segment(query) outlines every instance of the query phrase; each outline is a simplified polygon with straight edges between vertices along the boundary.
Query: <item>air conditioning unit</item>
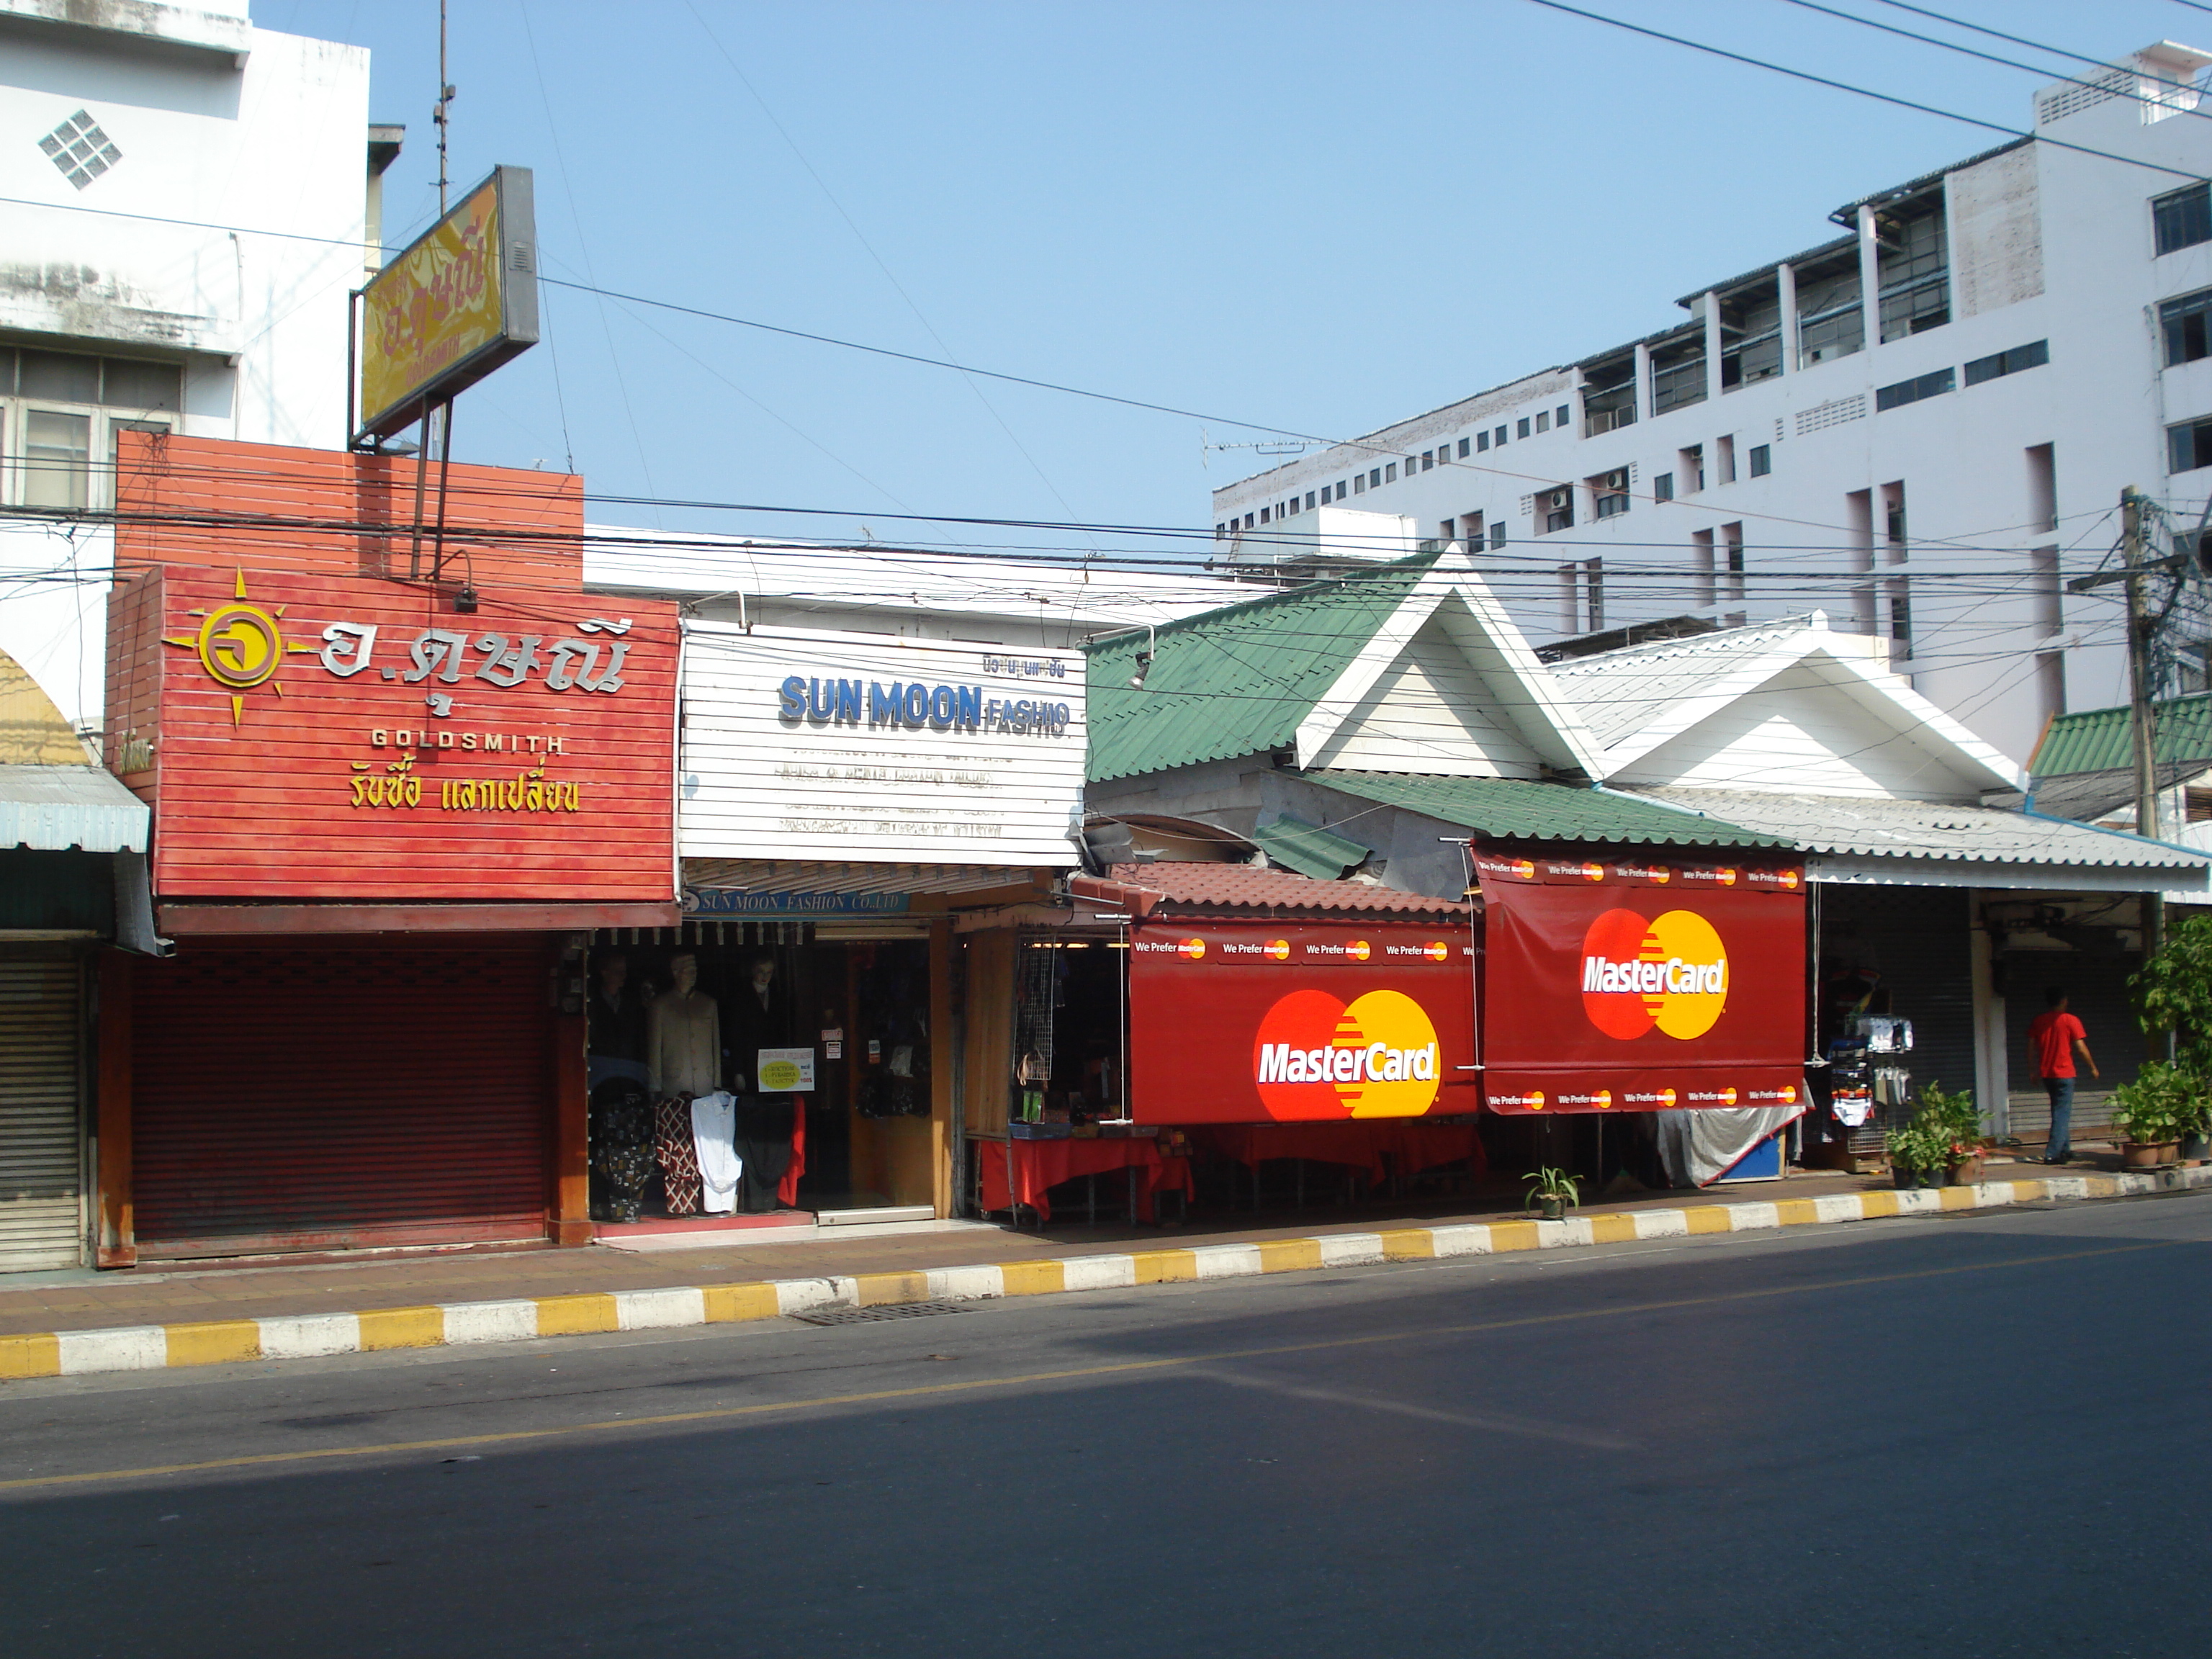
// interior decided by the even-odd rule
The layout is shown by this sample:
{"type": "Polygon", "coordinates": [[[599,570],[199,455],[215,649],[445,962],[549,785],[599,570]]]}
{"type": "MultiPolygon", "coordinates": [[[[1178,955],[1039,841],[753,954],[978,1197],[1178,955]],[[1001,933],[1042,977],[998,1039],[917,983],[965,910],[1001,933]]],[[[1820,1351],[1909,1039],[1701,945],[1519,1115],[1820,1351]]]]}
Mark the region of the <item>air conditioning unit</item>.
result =
{"type": "Polygon", "coordinates": [[[1608,491],[1626,491],[1629,485],[1629,473],[1626,468],[1609,471],[1604,477],[1604,488],[1608,491]]]}
{"type": "Polygon", "coordinates": [[[1570,498],[1570,491],[1565,488],[1549,491],[1547,496],[1547,505],[1553,509],[1563,508],[1569,505],[1570,498]]]}

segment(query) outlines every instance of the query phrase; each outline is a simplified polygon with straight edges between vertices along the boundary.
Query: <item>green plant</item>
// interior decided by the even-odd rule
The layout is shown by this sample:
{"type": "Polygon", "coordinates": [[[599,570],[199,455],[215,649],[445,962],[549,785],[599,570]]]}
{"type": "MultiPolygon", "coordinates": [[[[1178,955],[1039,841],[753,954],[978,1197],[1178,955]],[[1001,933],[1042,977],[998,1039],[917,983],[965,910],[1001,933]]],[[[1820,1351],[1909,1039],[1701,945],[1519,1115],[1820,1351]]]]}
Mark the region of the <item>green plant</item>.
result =
{"type": "Polygon", "coordinates": [[[2150,956],[2130,981],[2142,1029],[2149,1035],[2172,1034],[2173,1059],[2182,1069],[2199,1078],[2212,1077],[2212,915],[2197,915],[2172,927],[2159,951],[2150,956]]]}
{"type": "Polygon", "coordinates": [[[2203,1079],[2180,1066],[2153,1061],[2144,1063],[2134,1081],[2123,1085],[2112,1093],[2113,1121],[2136,1144],[2156,1145],[2206,1133],[2208,1118],[2212,1118],[2212,1103],[2203,1079]]]}
{"type": "Polygon", "coordinates": [[[1538,1200],[1556,1200],[1565,1205],[1576,1206],[1579,1204],[1578,1182],[1563,1170],[1548,1165],[1523,1176],[1528,1187],[1523,1206],[1533,1206],[1538,1200]]]}
{"type": "MultiPolygon", "coordinates": [[[[1921,1089],[1912,1125],[1930,1131],[1930,1141],[1942,1140],[1943,1154],[1937,1164],[1945,1165],[1972,1157],[1982,1146],[1983,1130],[1972,1091],[1951,1091],[1944,1090],[1939,1081],[1931,1080],[1921,1089]]],[[[1915,1167],[1938,1167],[1931,1164],[1915,1167]]]]}
{"type": "Polygon", "coordinates": [[[1946,1127],[1916,1121],[1906,1127],[1885,1132],[1884,1146],[1893,1165],[1908,1170],[1931,1171],[1948,1167],[1953,1157],[1953,1139],[1946,1127]]]}

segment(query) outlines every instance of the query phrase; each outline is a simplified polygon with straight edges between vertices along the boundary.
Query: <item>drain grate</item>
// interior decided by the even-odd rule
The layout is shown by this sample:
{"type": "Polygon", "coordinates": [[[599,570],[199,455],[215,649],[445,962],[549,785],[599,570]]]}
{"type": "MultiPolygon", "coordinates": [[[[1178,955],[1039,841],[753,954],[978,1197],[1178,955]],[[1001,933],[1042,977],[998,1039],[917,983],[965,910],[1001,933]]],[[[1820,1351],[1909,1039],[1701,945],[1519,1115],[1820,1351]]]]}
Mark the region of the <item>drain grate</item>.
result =
{"type": "Polygon", "coordinates": [[[825,1308],[796,1313],[791,1316],[801,1322],[821,1326],[832,1326],[909,1318],[965,1311],[957,1303],[942,1300],[927,1300],[858,1308],[825,1308]]]}

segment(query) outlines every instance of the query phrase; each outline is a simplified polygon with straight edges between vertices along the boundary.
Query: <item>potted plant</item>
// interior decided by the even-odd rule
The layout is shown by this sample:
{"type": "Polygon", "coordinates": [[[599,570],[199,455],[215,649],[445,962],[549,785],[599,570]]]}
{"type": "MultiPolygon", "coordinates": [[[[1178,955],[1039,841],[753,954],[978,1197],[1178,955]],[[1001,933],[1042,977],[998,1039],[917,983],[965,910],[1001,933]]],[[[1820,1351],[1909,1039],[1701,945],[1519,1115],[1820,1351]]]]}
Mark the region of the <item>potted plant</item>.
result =
{"type": "Polygon", "coordinates": [[[1901,1188],[1943,1186],[1950,1158],[1950,1136],[1936,1126],[1916,1121],[1903,1127],[1885,1132],[1884,1145],[1890,1159],[1895,1185],[1901,1188]]]}
{"type": "Polygon", "coordinates": [[[1561,1169],[1545,1166],[1523,1176],[1528,1185],[1523,1207],[1534,1208],[1540,1205],[1542,1218],[1553,1221],[1564,1219],[1567,1207],[1578,1205],[1578,1182],[1561,1169]]]}
{"type": "Polygon", "coordinates": [[[2123,1132],[2122,1162],[2126,1168],[2150,1168],[2177,1161],[2184,1135],[2203,1133],[2203,1089],[2198,1079],[2177,1066],[2152,1060],[2144,1064],[2135,1079],[2112,1092],[2113,1124],[2123,1132]]]}
{"type": "Polygon", "coordinates": [[[1969,1185],[1979,1182],[1983,1175],[1984,1140],[1979,1116],[1972,1091],[1948,1091],[1932,1080],[1921,1090],[1914,1124],[1931,1130],[1930,1143],[1941,1142],[1941,1161],[1951,1185],[1969,1185]]]}

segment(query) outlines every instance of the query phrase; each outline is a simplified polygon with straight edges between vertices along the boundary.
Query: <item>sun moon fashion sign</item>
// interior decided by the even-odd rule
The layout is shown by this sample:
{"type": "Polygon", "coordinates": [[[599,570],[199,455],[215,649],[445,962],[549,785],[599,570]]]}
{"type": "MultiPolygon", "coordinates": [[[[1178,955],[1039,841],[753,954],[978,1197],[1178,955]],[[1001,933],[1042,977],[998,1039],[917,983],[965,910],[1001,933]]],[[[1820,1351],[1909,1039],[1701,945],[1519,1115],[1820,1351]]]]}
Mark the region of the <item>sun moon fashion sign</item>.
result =
{"type": "Polygon", "coordinates": [[[1798,1105],[1804,1102],[1805,889],[1797,866],[1531,860],[1481,856],[1476,860],[1486,907],[1483,1015],[1486,1104],[1504,1114],[1798,1105]]]}
{"type": "Polygon", "coordinates": [[[154,886],[163,897],[668,901],[672,896],[674,610],[665,604],[538,592],[482,599],[477,613],[455,614],[428,590],[375,580],[163,566],[127,582],[111,605],[112,717],[123,729],[112,767],[158,810],[154,886]]]}
{"type": "Polygon", "coordinates": [[[1143,924],[1133,930],[1128,972],[1132,1097],[1139,1121],[1168,1123],[1350,1121],[1460,1114],[1478,1109],[1471,996],[1471,945],[1464,925],[1367,921],[1326,923],[1214,921],[1143,924]]]}

